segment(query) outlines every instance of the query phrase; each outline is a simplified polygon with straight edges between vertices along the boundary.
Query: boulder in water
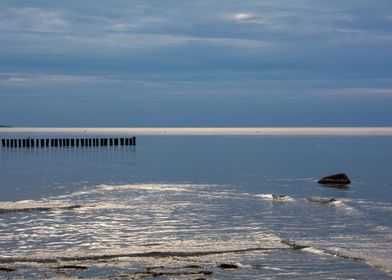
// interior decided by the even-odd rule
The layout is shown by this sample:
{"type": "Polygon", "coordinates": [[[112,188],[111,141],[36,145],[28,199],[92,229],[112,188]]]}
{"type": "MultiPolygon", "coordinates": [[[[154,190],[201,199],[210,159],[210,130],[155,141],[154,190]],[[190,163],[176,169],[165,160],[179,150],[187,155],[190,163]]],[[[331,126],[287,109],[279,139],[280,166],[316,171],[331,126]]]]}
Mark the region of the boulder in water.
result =
{"type": "Polygon", "coordinates": [[[237,269],[238,267],[238,265],[230,263],[223,263],[217,266],[220,268],[223,269],[237,269]]]}
{"type": "Polygon", "coordinates": [[[16,269],[9,267],[0,267],[0,271],[5,272],[11,272],[16,271],[16,269]]]}
{"type": "Polygon", "coordinates": [[[299,250],[307,248],[311,247],[310,246],[298,244],[296,242],[289,240],[281,240],[281,243],[289,246],[293,249],[295,250],[299,250]]]}
{"type": "Polygon", "coordinates": [[[275,200],[284,200],[289,198],[289,196],[280,194],[272,194],[272,198],[275,200]]]}
{"type": "Polygon", "coordinates": [[[343,186],[351,183],[351,182],[347,175],[343,173],[338,173],[340,174],[336,174],[324,177],[319,180],[318,181],[317,183],[321,184],[334,185],[338,185],[343,186]]]}
{"type": "Polygon", "coordinates": [[[338,201],[337,199],[333,198],[329,198],[313,197],[307,197],[307,201],[308,201],[312,203],[324,204],[329,205],[333,204],[333,203],[338,201]]]}

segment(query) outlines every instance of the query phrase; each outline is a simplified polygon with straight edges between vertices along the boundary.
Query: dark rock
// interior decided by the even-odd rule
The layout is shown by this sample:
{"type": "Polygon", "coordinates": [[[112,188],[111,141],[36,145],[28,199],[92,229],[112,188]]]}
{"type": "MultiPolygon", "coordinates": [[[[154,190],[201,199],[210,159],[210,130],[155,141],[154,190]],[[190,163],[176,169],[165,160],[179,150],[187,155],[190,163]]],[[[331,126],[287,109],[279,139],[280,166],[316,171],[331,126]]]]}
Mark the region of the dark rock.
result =
{"type": "Polygon", "coordinates": [[[277,194],[272,194],[272,198],[278,200],[287,199],[288,197],[287,195],[277,194]]]}
{"type": "Polygon", "coordinates": [[[223,263],[217,266],[220,268],[223,269],[237,269],[238,267],[238,265],[234,264],[223,263]]]}
{"type": "Polygon", "coordinates": [[[313,197],[307,197],[306,200],[312,203],[325,204],[329,205],[333,203],[333,202],[337,202],[338,200],[334,198],[329,198],[313,197]]]}
{"type": "Polygon", "coordinates": [[[335,185],[346,185],[351,183],[351,182],[347,175],[343,173],[338,173],[340,174],[336,174],[324,177],[317,181],[319,182],[316,182],[320,184],[335,185]]]}
{"type": "Polygon", "coordinates": [[[0,272],[11,272],[16,271],[16,269],[8,267],[0,267],[0,272]]]}
{"type": "Polygon", "coordinates": [[[72,269],[85,270],[89,269],[85,266],[75,265],[60,265],[55,268],[60,269],[72,269]]]}
{"type": "Polygon", "coordinates": [[[198,269],[203,268],[199,265],[195,265],[191,264],[191,265],[184,266],[184,268],[193,269],[198,269]]]}
{"type": "Polygon", "coordinates": [[[281,240],[281,244],[282,243],[289,246],[293,249],[295,250],[299,250],[307,248],[311,247],[310,246],[297,244],[295,242],[288,240],[281,240]]]}

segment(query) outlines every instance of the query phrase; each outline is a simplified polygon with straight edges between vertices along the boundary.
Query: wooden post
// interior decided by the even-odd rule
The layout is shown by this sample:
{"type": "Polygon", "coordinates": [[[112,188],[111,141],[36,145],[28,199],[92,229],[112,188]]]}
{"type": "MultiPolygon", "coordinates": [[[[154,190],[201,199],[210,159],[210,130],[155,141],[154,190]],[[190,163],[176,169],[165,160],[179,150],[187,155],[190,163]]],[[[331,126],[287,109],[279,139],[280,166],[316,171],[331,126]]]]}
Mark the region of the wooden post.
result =
{"type": "Polygon", "coordinates": [[[133,142],[132,140],[133,143],[133,146],[136,146],[136,137],[132,137],[133,142]]]}
{"type": "Polygon", "coordinates": [[[2,139],[2,147],[6,147],[6,143],[5,139],[2,139]]]}
{"type": "Polygon", "coordinates": [[[36,147],[39,147],[39,139],[36,139],[36,147]]]}
{"type": "Polygon", "coordinates": [[[116,138],[114,140],[114,146],[118,146],[119,142],[119,140],[120,139],[116,138]]]}
{"type": "Polygon", "coordinates": [[[35,143],[34,139],[29,140],[32,142],[30,143],[32,148],[34,148],[34,143],[35,143]]]}
{"type": "Polygon", "coordinates": [[[124,138],[120,138],[120,145],[123,146],[124,144],[124,138]]]}
{"type": "Polygon", "coordinates": [[[46,147],[49,147],[49,139],[46,139],[46,147]]]}

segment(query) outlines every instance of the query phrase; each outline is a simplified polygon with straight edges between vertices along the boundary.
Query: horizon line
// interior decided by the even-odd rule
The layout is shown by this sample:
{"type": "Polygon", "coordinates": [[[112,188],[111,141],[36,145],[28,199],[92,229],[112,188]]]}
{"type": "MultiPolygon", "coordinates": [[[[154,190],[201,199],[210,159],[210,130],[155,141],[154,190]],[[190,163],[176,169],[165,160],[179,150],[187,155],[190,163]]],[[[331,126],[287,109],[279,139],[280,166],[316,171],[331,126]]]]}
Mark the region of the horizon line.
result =
{"type": "Polygon", "coordinates": [[[49,134],[54,133],[63,134],[67,133],[84,134],[122,134],[143,135],[165,135],[182,136],[212,135],[257,135],[264,136],[272,135],[303,136],[388,136],[392,136],[392,127],[120,127],[116,128],[110,127],[104,127],[100,128],[94,127],[0,127],[0,134],[7,133],[25,134],[29,133],[34,134],[49,134]]]}

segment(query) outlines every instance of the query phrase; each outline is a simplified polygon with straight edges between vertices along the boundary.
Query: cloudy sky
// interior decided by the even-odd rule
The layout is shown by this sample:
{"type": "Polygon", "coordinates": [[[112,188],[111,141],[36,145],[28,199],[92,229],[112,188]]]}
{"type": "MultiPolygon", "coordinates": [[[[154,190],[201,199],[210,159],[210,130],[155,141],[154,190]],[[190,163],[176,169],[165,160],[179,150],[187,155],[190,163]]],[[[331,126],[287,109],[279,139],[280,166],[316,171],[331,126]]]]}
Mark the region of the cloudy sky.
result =
{"type": "Polygon", "coordinates": [[[235,1],[231,0],[199,0],[61,1],[0,1],[0,124],[19,126],[80,127],[211,126],[392,126],[392,2],[388,0],[262,0],[235,1]]]}

